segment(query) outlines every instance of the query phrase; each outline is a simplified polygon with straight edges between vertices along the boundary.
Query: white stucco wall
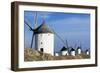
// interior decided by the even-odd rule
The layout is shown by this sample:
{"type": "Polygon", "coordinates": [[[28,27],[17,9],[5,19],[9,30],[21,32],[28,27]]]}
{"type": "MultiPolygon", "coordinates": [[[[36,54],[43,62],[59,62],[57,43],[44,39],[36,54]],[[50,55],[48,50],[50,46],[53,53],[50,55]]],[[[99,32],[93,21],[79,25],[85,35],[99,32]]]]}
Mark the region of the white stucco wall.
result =
{"type": "Polygon", "coordinates": [[[35,37],[35,48],[40,51],[41,48],[43,48],[43,52],[46,53],[51,53],[49,54],[54,55],[54,34],[50,33],[44,33],[40,34],[36,34],[35,37]]]}
{"type": "Polygon", "coordinates": [[[62,51],[62,55],[68,55],[68,51],[66,50],[67,51],[62,51]]]}
{"type": "Polygon", "coordinates": [[[78,54],[81,54],[81,49],[76,50],[78,51],[78,54]]]}
{"type": "Polygon", "coordinates": [[[59,53],[55,53],[55,56],[59,56],[59,53]]]}
{"type": "Polygon", "coordinates": [[[71,55],[74,56],[75,56],[75,51],[71,51],[71,55]]]}
{"type": "Polygon", "coordinates": [[[89,55],[89,51],[88,52],[87,50],[86,55],[89,55]]]}

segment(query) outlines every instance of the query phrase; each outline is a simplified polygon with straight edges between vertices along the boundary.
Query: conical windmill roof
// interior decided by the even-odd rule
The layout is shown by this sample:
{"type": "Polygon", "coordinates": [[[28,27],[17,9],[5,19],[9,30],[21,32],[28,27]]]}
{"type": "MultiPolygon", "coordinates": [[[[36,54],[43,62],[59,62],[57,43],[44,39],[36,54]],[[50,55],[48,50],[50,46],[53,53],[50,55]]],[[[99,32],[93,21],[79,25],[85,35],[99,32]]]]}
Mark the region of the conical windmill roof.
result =
{"type": "Polygon", "coordinates": [[[43,22],[40,26],[36,28],[35,33],[35,34],[44,33],[53,33],[53,31],[49,28],[45,22],[44,20],[43,22]]]}
{"type": "Polygon", "coordinates": [[[72,47],[70,51],[75,51],[74,47],[73,49],[72,47]]]}
{"type": "Polygon", "coordinates": [[[79,47],[78,45],[77,49],[81,49],[80,45],[79,47]]]}
{"type": "Polygon", "coordinates": [[[69,49],[63,46],[61,50],[59,51],[65,51],[69,49]]]}

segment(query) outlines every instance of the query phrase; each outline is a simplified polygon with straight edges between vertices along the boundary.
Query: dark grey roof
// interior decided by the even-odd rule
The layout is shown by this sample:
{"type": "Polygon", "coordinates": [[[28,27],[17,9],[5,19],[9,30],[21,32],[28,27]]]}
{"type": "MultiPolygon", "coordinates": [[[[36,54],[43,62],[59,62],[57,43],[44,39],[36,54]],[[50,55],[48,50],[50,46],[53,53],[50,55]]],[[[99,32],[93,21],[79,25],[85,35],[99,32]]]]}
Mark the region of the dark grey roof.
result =
{"type": "Polygon", "coordinates": [[[68,49],[66,48],[64,45],[60,51],[64,51],[68,49]]]}
{"type": "Polygon", "coordinates": [[[78,46],[77,49],[81,49],[82,48],[78,46]]]}
{"type": "Polygon", "coordinates": [[[86,52],[90,51],[88,50],[87,48],[86,52]]]}
{"type": "Polygon", "coordinates": [[[45,22],[44,20],[43,22],[40,26],[36,28],[35,33],[35,34],[44,33],[53,33],[53,31],[49,28],[45,22]]]}
{"type": "Polygon", "coordinates": [[[72,47],[71,51],[75,51],[74,47],[73,49],[72,47]]]}

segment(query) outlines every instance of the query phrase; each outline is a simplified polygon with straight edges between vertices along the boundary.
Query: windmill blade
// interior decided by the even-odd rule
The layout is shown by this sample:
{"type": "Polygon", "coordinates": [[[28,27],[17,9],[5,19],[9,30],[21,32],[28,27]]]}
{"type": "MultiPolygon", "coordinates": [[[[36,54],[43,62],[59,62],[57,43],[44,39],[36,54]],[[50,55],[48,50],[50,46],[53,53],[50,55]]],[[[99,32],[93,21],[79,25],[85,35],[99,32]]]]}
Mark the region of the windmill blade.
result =
{"type": "Polygon", "coordinates": [[[78,48],[76,46],[78,45],[76,44],[75,43],[74,48],[78,48]]]}
{"type": "Polygon", "coordinates": [[[81,42],[80,44],[80,48],[82,48],[81,42]]]}
{"type": "Polygon", "coordinates": [[[29,23],[24,20],[24,23],[29,27],[32,32],[33,30],[33,29],[29,24],[29,23]]]}
{"type": "Polygon", "coordinates": [[[66,44],[62,38],[55,32],[53,28],[50,27],[54,34],[61,40],[64,45],[66,45],[66,44]]]}
{"type": "Polygon", "coordinates": [[[38,28],[37,27],[37,11],[34,17],[34,29],[38,28]]]}
{"type": "Polygon", "coordinates": [[[64,45],[66,45],[66,44],[62,38],[55,32],[54,32],[57,37],[61,40],[64,45]]]}
{"type": "Polygon", "coordinates": [[[37,26],[37,11],[36,14],[34,17],[34,28],[33,29],[28,25],[29,26],[31,30],[33,30],[32,38],[31,43],[30,49],[31,48],[33,47],[33,42],[35,34],[34,33],[37,26]]]}
{"type": "Polygon", "coordinates": [[[68,41],[66,39],[66,43],[67,49],[69,46],[68,45],[68,41]]]}
{"type": "Polygon", "coordinates": [[[33,31],[32,37],[31,44],[30,48],[32,48],[33,45],[34,33],[33,31]]]}
{"type": "Polygon", "coordinates": [[[33,44],[34,34],[34,30],[32,28],[29,24],[29,23],[24,20],[24,23],[28,26],[31,31],[33,31],[31,43],[30,48],[32,48],[33,44]]]}

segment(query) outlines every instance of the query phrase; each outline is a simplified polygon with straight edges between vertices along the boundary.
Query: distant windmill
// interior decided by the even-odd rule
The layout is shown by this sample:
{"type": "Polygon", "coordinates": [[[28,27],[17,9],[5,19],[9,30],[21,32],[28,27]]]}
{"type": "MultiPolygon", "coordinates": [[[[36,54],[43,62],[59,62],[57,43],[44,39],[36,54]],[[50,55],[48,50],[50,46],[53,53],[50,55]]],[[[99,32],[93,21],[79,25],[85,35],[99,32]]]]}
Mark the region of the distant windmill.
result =
{"type": "Polygon", "coordinates": [[[54,55],[54,35],[52,34],[55,34],[61,41],[65,46],[66,44],[62,38],[55,32],[53,28],[47,26],[45,22],[45,20],[43,20],[43,23],[39,26],[37,28],[37,11],[36,14],[34,17],[34,28],[31,27],[28,21],[24,20],[25,24],[30,28],[30,32],[31,30],[33,34],[32,35],[31,45],[30,48],[32,48],[33,44],[33,40],[35,35],[35,48],[40,51],[42,52],[49,53],[53,55],[54,55]]]}
{"type": "Polygon", "coordinates": [[[77,51],[77,54],[81,54],[82,52],[82,48],[80,43],[80,46],[77,47],[76,51],[77,49],[76,53],[77,51]]]}

